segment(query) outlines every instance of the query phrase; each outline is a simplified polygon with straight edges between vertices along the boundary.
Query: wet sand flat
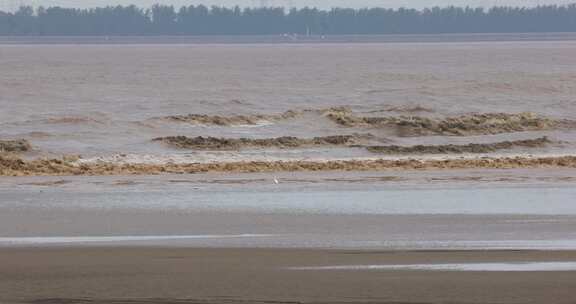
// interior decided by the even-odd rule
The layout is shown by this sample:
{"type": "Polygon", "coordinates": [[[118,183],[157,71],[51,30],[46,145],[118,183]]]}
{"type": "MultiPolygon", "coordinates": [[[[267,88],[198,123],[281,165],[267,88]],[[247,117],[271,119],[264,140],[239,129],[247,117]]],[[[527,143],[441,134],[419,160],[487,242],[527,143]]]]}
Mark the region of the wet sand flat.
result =
{"type": "Polygon", "coordinates": [[[128,248],[101,247],[97,248],[10,248],[0,249],[0,303],[116,303],[361,303],[571,303],[576,295],[576,272],[564,271],[542,272],[480,272],[376,270],[372,271],[296,271],[289,267],[361,264],[383,264],[532,262],[576,261],[576,251],[496,251],[492,252],[472,251],[349,251],[256,249],[203,249],[134,247],[128,248]]]}
{"type": "Polygon", "coordinates": [[[332,172],[268,174],[214,174],[135,177],[29,177],[0,179],[0,247],[29,245],[40,246],[137,246],[270,248],[391,249],[475,249],[479,250],[512,249],[576,250],[576,208],[573,203],[576,193],[573,170],[534,170],[486,171],[465,171],[381,173],[367,172],[332,172]]]}

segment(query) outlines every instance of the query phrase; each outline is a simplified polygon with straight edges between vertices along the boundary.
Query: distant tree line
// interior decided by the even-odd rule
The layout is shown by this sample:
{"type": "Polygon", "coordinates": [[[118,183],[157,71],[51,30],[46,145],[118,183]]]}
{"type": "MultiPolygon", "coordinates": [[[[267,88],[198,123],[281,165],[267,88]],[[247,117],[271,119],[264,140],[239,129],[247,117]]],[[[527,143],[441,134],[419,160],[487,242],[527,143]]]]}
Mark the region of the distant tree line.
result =
{"type": "Polygon", "coordinates": [[[372,8],[361,9],[339,8],[324,10],[313,8],[289,9],[270,7],[269,8],[209,7],[201,5],[176,8],[172,6],[158,5],[145,9],[134,6],[113,6],[98,8],[82,9],[55,7],[44,8],[22,7],[15,13],[0,12],[0,35],[264,35],[277,34],[322,35],[345,34],[399,34],[452,33],[555,32],[576,32],[576,4],[559,6],[553,5],[533,7],[494,7],[489,9],[465,7],[437,7],[420,10],[402,8],[398,9],[372,8]]]}

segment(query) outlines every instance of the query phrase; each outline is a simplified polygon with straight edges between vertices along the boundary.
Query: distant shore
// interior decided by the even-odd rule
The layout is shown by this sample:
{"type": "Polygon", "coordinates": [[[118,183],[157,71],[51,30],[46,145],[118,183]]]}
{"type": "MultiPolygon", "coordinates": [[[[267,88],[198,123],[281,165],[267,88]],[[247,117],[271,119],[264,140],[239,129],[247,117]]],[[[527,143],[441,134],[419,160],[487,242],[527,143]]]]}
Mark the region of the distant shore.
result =
{"type": "Polygon", "coordinates": [[[463,34],[419,34],[397,35],[313,35],[309,36],[303,35],[237,35],[233,36],[225,35],[183,36],[0,36],[0,45],[43,44],[291,44],[314,43],[425,43],[466,42],[502,42],[525,41],[576,41],[576,33],[570,32],[559,33],[485,33],[463,34]]]}

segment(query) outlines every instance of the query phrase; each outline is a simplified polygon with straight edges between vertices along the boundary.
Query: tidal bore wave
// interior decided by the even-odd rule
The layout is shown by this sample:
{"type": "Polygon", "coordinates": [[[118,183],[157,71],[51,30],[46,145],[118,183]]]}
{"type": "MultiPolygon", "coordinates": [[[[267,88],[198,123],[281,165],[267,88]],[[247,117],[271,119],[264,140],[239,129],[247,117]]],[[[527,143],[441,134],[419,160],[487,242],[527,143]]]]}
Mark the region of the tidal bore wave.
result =
{"type": "Polygon", "coordinates": [[[367,128],[391,128],[397,131],[398,136],[427,136],[434,135],[457,136],[485,135],[531,131],[541,131],[576,127],[576,122],[564,120],[558,120],[537,115],[533,113],[520,113],[516,114],[500,113],[469,114],[454,117],[436,118],[416,116],[363,117],[357,116],[345,109],[326,111],[325,116],[332,121],[339,125],[344,127],[367,128]]]}
{"type": "Polygon", "coordinates": [[[197,136],[199,137],[173,136],[156,138],[152,141],[164,143],[172,147],[184,149],[207,150],[236,150],[246,148],[280,148],[284,149],[293,148],[326,146],[347,146],[356,145],[368,139],[375,138],[370,134],[354,134],[352,135],[341,135],[307,138],[301,138],[289,136],[285,136],[273,138],[256,139],[250,138],[222,138],[197,136]]]}
{"type": "Polygon", "coordinates": [[[164,163],[160,164],[148,163],[119,163],[100,161],[89,161],[58,159],[46,159],[26,160],[13,156],[0,156],[0,175],[4,176],[61,175],[125,175],[188,174],[212,172],[240,172],[324,171],[374,171],[397,170],[429,170],[483,168],[501,169],[522,168],[576,168],[576,156],[560,156],[538,157],[523,156],[511,157],[494,157],[427,159],[362,159],[313,161],[299,160],[277,161],[249,161],[198,163],[164,163]]]}
{"type": "Polygon", "coordinates": [[[512,141],[507,141],[492,143],[471,143],[463,145],[456,145],[452,144],[444,145],[426,145],[404,146],[391,145],[385,146],[371,146],[367,147],[368,151],[375,153],[392,155],[409,154],[451,154],[474,153],[488,153],[517,148],[543,148],[554,142],[547,137],[539,137],[541,138],[512,141]]]}

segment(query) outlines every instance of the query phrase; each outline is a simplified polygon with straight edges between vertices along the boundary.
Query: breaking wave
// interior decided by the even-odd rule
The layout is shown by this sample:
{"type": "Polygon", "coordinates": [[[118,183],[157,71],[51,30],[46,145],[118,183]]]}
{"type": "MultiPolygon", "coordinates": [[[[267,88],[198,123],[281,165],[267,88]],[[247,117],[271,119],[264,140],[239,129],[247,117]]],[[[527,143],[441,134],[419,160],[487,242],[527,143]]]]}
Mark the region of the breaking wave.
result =
{"type": "Polygon", "coordinates": [[[488,153],[521,147],[524,148],[542,148],[554,142],[547,137],[539,137],[541,138],[513,141],[506,141],[494,143],[488,143],[484,144],[476,143],[471,143],[464,145],[456,145],[452,144],[446,145],[427,145],[405,146],[390,145],[386,146],[371,146],[367,147],[368,151],[375,153],[396,155],[403,154],[450,154],[473,153],[488,153]]]}
{"type": "Polygon", "coordinates": [[[0,176],[59,175],[138,175],[161,174],[188,174],[212,172],[274,172],[287,171],[291,172],[302,171],[373,171],[396,170],[429,170],[452,169],[487,168],[497,169],[522,168],[576,168],[576,156],[526,156],[461,158],[399,159],[381,159],[315,160],[267,161],[248,161],[201,163],[170,163],[154,164],[148,163],[130,164],[99,161],[91,162],[84,162],[62,159],[47,159],[25,160],[11,156],[4,156],[0,154],[0,176]]]}
{"type": "Polygon", "coordinates": [[[23,139],[20,139],[16,140],[0,140],[0,152],[13,152],[15,153],[31,151],[32,147],[28,141],[23,139]]]}
{"type": "Polygon", "coordinates": [[[283,148],[281,149],[320,146],[347,146],[359,144],[363,140],[374,138],[371,134],[355,134],[353,135],[341,135],[307,138],[302,138],[287,136],[272,138],[259,139],[245,138],[228,138],[206,137],[200,136],[191,138],[184,136],[176,136],[156,138],[153,141],[164,143],[172,147],[185,149],[206,150],[238,150],[244,148],[283,148]]]}
{"type": "Polygon", "coordinates": [[[557,120],[540,116],[533,113],[521,113],[517,114],[497,113],[473,114],[459,116],[455,117],[437,118],[433,118],[418,116],[376,117],[361,117],[353,115],[350,111],[342,110],[326,112],[325,116],[329,119],[341,126],[348,127],[381,128],[393,128],[397,130],[399,136],[413,136],[436,135],[458,136],[485,135],[517,132],[550,130],[570,126],[574,127],[575,124],[567,121],[557,120]]]}

